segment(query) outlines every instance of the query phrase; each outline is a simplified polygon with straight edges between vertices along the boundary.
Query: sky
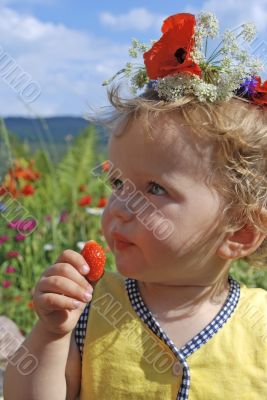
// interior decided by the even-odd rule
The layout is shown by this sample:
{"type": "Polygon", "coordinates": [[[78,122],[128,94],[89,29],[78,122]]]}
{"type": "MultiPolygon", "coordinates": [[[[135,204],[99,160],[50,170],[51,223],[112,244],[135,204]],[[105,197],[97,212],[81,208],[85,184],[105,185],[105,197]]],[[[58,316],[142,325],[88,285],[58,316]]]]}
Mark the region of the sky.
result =
{"type": "Polygon", "coordinates": [[[189,0],[181,1],[167,0],[163,1],[119,0],[115,1],[71,0],[0,0],[0,116],[40,116],[44,117],[60,115],[84,116],[91,109],[95,109],[107,105],[106,88],[102,86],[102,82],[113,75],[129,61],[128,51],[132,38],[138,38],[141,42],[150,43],[150,39],[159,39],[161,35],[160,29],[163,19],[170,15],[181,12],[197,13],[202,10],[215,12],[221,24],[221,29],[236,27],[245,22],[254,22],[258,30],[256,46],[267,54],[267,0],[258,0],[254,2],[250,0],[189,0]],[[25,84],[17,82],[15,77],[25,76],[25,84]]]}

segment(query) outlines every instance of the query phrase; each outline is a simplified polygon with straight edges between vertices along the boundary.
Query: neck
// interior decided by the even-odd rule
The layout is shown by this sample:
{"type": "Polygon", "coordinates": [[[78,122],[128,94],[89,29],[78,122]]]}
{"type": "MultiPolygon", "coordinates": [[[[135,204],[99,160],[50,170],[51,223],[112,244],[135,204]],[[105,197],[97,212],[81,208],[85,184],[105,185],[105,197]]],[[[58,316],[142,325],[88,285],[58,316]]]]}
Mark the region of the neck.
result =
{"type": "Polygon", "coordinates": [[[182,311],[193,312],[198,310],[201,306],[209,304],[222,305],[225,301],[229,292],[228,271],[215,282],[211,283],[181,285],[140,282],[138,282],[139,289],[142,297],[149,308],[157,312],[178,311],[182,311]]]}

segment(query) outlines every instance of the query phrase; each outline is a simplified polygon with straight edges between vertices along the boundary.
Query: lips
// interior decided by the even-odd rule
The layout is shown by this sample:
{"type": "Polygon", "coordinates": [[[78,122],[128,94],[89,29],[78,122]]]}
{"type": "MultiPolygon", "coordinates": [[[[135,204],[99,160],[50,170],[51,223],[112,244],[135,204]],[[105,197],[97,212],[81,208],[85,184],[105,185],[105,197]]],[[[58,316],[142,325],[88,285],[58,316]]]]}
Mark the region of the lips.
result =
{"type": "Polygon", "coordinates": [[[124,236],[117,232],[112,232],[112,235],[114,239],[114,246],[116,250],[123,250],[128,248],[131,246],[133,246],[133,243],[132,243],[124,236]]]}
{"type": "Polygon", "coordinates": [[[124,236],[118,232],[114,232],[116,231],[112,232],[112,235],[115,240],[119,242],[122,242],[126,244],[134,244],[132,243],[124,236]]]}

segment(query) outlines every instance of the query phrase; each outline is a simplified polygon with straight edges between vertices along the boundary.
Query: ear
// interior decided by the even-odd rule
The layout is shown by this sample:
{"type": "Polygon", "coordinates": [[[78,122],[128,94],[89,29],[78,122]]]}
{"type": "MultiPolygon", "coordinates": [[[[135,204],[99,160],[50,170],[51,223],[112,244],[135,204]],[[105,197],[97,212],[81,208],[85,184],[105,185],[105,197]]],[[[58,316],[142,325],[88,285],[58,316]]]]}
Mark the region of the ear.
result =
{"type": "Polygon", "coordinates": [[[219,246],[215,254],[221,258],[229,260],[232,259],[242,258],[251,254],[258,248],[266,237],[266,234],[260,232],[249,224],[245,224],[240,230],[234,232],[228,233],[219,246]]]}

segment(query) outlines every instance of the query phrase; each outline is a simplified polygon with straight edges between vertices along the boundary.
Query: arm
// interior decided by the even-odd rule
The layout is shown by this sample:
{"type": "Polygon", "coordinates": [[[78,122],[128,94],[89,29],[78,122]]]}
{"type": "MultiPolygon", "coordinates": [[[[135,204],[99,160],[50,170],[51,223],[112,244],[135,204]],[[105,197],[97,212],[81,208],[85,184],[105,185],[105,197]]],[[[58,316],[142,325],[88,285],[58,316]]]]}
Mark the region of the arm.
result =
{"type": "Polygon", "coordinates": [[[36,286],[33,298],[36,312],[40,318],[23,343],[9,361],[4,378],[4,392],[5,400],[75,400],[80,388],[81,366],[81,360],[78,348],[75,342],[74,332],[77,322],[87,303],[85,297],[89,302],[93,288],[81,274],[86,273],[82,268],[85,262],[81,255],[69,250],[62,253],[58,262],[48,269],[43,275],[36,286]],[[27,368],[23,368],[20,362],[14,362],[22,353],[30,355],[36,360],[36,367],[27,372],[27,368]],[[89,298],[84,294],[90,290],[89,298]],[[76,299],[80,304],[75,304],[76,299]]]}
{"type": "Polygon", "coordinates": [[[4,389],[4,396],[5,400],[12,400],[16,399],[25,400],[66,400],[75,400],[79,390],[79,381],[77,382],[80,376],[80,361],[78,357],[76,345],[73,341],[73,337],[71,334],[60,336],[49,332],[43,328],[39,320],[30,334],[26,339],[23,344],[28,350],[30,354],[34,355],[37,359],[37,368],[28,375],[21,374],[19,366],[13,366],[9,363],[5,372],[4,389]],[[76,354],[76,357],[71,357],[76,354]]]}

